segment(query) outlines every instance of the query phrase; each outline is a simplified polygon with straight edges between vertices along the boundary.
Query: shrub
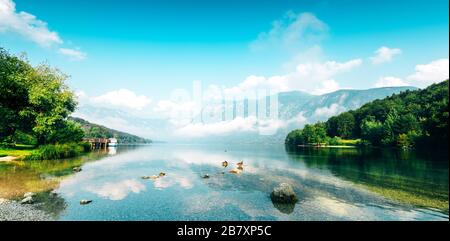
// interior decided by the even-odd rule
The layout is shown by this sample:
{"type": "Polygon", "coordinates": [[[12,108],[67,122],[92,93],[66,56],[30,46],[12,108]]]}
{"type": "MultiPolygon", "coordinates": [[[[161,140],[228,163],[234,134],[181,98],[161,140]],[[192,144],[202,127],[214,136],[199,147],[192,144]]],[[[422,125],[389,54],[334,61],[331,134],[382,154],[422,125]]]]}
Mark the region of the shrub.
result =
{"type": "Polygon", "coordinates": [[[26,158],[32,160],[52,160],[68,158],[75,157],[82,154],[82,153],[90,151],[90,147],[89,143],[68,143],[64,144],[45,145],[41,146],[37,150],[33,152],[34,153],[26,158]]]}

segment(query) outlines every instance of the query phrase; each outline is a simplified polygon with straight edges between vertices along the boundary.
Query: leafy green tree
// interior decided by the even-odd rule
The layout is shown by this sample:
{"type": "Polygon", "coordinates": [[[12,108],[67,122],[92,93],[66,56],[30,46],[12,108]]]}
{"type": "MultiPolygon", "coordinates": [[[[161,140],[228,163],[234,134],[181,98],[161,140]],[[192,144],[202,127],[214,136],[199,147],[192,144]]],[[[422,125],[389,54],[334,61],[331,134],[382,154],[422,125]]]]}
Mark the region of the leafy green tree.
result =
{"type": "Polygon", "coordinates": [[[58,129],[54,131],[52,135],[47,137],[47,140],[52,143],[61,143],[78,142],[82,141],[83,136],[84,138],[84,133],[79,124],[73,121],[69,120],[68,121],[62,122],[58,129]]]}
{"type": "Polygon", "coordinates": [[[381,144],[381,140],[383,137],[383,125],[381,122],[374,120],[376,119],[372,116],[368,116],[362,121],[361,126],[361,138],[368,141],[372,144],[375,145],[379,145],[381,144]]]}
{"type": "Polygon", "coordinates": [[[25,61],[17,57],[9,55],[4,49],[0,48],[0,124],[0,141],[12,141],[12,137],[17,129],[22,129],[27,122],[21,118],[19,114],[21,111],[29,106],[28,99],[27,80],[32,69],[25,61]]]}
{"type": "Polygon", "coordinates": [[[67,76],[57,70],[52,68],[47,65],[41,65],[34,68],[26,60],[11,55],[0,47],[0,141],[13,142],[14,140],[23,139],[24,135],[32,135],[39,145],[43,144],[79,140],[79,136],[82,131],[80,127],[67,122],[67,117],[74,111],[77,104],[73,93],[65,84],[67,76]],[[73,138],[68,138],[67,132],[73,133],[73,138]],[[15,132],[19,131],[19,137],[15,132]]]}
{"type": "Polygon", "coordinates": [[[410,114],[402,115],[400,116],[395,119],[392,125],[393,132],[396,134],[407,133],[411,131],[419,132],[420,128],[419,123],[417,119],[413,114],[409,113],[410,114]]]}
{"type": "Polygon", "coordinates": [[[32,117],[35,121],[35,126],[31,129],[37,138],[39,144],[45,144],[55,142],[53,136],[57,135],[58,129],[64,127],[65,125],[66,118],[74,111],[77,104],[73,92],[65,85],[64,81],[66,80],[67,76],[55,69],[53,69],[46,65],[41,65],[34,70],[30,81],[29,100],[31,107],[22,113],[26,116],[32,117]]]}
{"type": "Polygon", "coordinates": [[[355,119],[353,115],[349,112],[344,112],[338,116],[336,122],[337,132],[337,136],[338,136],[345,139],[351,138],[353,134],[353,132],[355,128],[355,119]]]}

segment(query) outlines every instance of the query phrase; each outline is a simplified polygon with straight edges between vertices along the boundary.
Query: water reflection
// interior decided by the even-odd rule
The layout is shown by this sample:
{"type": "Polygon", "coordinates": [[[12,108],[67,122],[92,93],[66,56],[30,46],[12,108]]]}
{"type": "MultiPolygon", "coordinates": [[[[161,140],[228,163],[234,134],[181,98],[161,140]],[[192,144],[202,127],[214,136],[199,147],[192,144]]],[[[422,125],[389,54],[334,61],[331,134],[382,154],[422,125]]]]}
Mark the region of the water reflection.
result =
{"type": "Polygon", "coordinates": [[[408,203],[414,205],[441,209],[448,214],[448,152],[444,151],[435,151],[431,152],[417,151],[388,150],[376,149],[320,149],[308,148],[295,151],[289,151],[289,158],[294,161],[304,163],[311,168],[316,168],[331,171],[334,175],[349,181],[366,186],[370,190],[381,194],[398,201],[408,203]]]}
{"type": "MultiPolygon", "coordinates": [[[[438,162],[444,157],[436,157],[431,161],[419,153],[401,153],[346,149],[339,150],[307,149],[295,152],[286,152],[282,146],[258,146],[155,145],[134,147],[130,146],[116,148],[113,155],[107,155],[111,150],[95,158],[94,162],[85,162],[81,172],[77,173],[68,170],[74,163],[68,164],[63,168],[53,168],[37,165],[32,168],[35,172],[34,177],[41,182],[55,179],[57,175],[62,175],[55,185],[47,187],[55,193],[53,204],[58,219],[67,220],[400,220],[425,220],[448,219],[448,210],[442,208],[448,201],[448,164],[438,162]],[[281,182],[290,183],[299,198],[297,205],[282,205],[271,203],[270,192],[281,182]],[[229,173],[242,160],[244,164],[242,172],[238,174],[229,173]],[[156,179],[141,180],[142,176],[158,175],[161,171],[167,174],[156,179]],[[90,205],[79,205],[81,199],[94,199],[90,205]],[[229,166],[221,165],[226,160],[229,166]],[[406,198],[399,199],[397,193],[406,198]],[[202,178],[207,173],[210,178],[202,178]]],[[[10,169],[0,172],[0,181],[11,189],[19,188],[10,181],[22,176],[10,169]],[[4,179],[11,175],[14,179],[4,179]]],[[[34,180],[27,176],[23,180],[34,180]]]]}

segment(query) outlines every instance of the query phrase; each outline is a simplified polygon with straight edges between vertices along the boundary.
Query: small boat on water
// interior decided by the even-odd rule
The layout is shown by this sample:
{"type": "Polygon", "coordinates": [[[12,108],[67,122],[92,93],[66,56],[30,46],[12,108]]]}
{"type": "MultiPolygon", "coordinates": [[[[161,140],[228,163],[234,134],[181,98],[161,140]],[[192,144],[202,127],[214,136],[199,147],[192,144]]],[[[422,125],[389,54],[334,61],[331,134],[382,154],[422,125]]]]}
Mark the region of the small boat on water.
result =
{"type": "Polygon", "coordinates": [[[108,143],[108,147],[116,147],[118,143],[117,139],[115,138],[109,138],[108,143]]]}

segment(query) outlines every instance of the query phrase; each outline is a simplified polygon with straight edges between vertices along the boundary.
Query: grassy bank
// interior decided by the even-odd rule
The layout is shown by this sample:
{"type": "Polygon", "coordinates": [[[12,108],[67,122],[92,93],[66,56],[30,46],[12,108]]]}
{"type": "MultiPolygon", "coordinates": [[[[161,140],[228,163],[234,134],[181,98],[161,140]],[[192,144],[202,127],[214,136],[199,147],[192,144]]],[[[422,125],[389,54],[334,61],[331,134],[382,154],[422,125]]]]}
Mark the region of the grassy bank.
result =
{"type": "Polygon", "coordinates": [[[29,155],[25,157],[25,160],[53,160],[69,158],[75,157],[88,152],[92,149],[89,143],[68,143],[66,144],[44,145],[35,150],[29,155]]]}
{"type": "Polygon", "coordinates": [[[0,145],[0,157],[11,156],[23,159],[26,157],[31,155],[36,148],[34,146],[28,145],[22,145],[18,144],[14,145],[6,145],[2,144],[4,145],[0,145]]]}
{"type": "Polygon", "coordinates": [[[8,156],[12,156],[24,160],[53,160],[69,158],[75,157],[88,152],[92,149],[90,145],[91,144],[82,142],[83,143],[68,143],[64,144],[44,145],[38,147],[22,145],[6,145],[0,146],[0,157],[8,156]]]}

